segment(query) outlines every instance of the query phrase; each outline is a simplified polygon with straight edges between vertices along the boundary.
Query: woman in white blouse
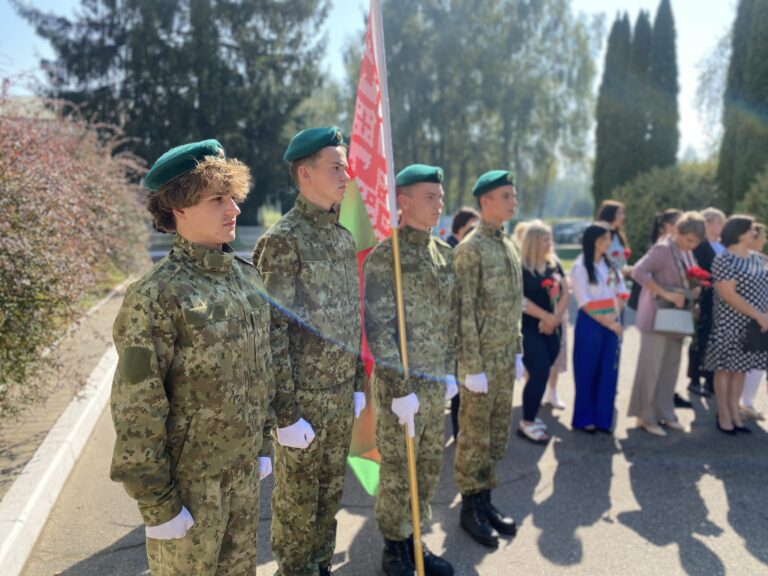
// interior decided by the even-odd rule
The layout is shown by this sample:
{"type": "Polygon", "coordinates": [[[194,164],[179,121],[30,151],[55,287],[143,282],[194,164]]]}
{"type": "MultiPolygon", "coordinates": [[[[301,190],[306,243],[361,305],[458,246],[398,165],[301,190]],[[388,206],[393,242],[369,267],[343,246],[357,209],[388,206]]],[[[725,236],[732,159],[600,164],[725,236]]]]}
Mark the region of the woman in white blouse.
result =
{"type": "Polygon", "coordinates": [[[611,244],[611,227],[605,222],[594,222],[585,230],[582,243],[583,252],[574,262],[571,273],[571,286],[579,308],[574,337],[574,377],[576,390],[572,428],[591,432],[598,430],[610,433],[613,424],[614,404],[616,392],[622,330],[620,319],[622,301],[628,297],[621,272],[614,267],[605,255],[611,244]]]}

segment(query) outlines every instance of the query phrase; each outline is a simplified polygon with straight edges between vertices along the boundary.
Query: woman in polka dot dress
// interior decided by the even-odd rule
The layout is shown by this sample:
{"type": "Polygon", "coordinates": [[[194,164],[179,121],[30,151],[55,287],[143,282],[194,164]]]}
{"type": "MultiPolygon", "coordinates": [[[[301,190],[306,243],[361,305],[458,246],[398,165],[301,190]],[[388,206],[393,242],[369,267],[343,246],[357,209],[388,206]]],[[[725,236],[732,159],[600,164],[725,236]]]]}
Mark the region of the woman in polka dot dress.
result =
{"type": "Polygon", "coordinates": [[[715,390],[718,403],[718,430],[730,435],[751,431],[744,425],[739,409],[739,402],[743,387],[745,373],[753,369],[768,369],[768,351],[752,352],[744,350],[747,327],[753,320],[757,321],[763,331],[768,331],[768,273],[759,255],[750,251],[750,244],[756,233],[753,218],[736,214],[727,220],[723,229],[721,239],[726,250],[715,258],[712,267],[712,278],[715,284],[714,307],[714,324],[707,349],[705,368],[715,372],[715,390]]]}

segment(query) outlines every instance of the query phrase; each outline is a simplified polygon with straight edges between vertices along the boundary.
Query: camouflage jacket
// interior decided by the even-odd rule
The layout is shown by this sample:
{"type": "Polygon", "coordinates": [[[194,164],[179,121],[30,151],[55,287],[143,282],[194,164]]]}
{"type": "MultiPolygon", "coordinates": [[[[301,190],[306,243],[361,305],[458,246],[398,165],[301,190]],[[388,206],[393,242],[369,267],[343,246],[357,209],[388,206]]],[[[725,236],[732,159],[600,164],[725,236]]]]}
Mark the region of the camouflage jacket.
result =
{"type": "Polygon", "coordinates": [[[454,261],[459,305],[459,320],[458,357],[461,374],[474,374],[484,372],[489,362],[514,362],[514,355],[522,352],[521,318],[522,312],[522,275],[519,253],[513,241],[504,231],[482,221],[455,249],[454,261]]]}
{"type": "Polygon", "coordinates": [[[326,389],[354,379],[355,389],[362,390],[362,370],[358,370],[361,331],[359,277],[356,252],[352,235],[339,224],[336,212],[323,210],[299,195],[294,207],[259,239],[252,258],[262,276],[273,306],[271,337],[276,393],[273,404],[278,426],[285,427],[295,422],[301,415],[294,397],[294,390],[326,389]]]}
{"type": "Polygon", "coordinates": [[[401,397],[414,392],[414,378],[433,380],[443,382],[446,374],[455,374],[457,322],[454,275],[452,264],[453,252],[448,244],[426,232],[404,226],[399,232],[401,265],[410,379],[403,378],[399,345],[393,267],[392,239],[388,238],[371,251],[364,264],[365,307],[365,330],[367,340],[376,363],[374,374],[378,383],[383,381],[392,397],[401,397]]]}
{"type": "Polygon", "coordinates": [[[174,477],[196,478],[215,475],[244,464],[254,464],[259,455],[271,455],[269,404],[273,393],[269,328],[269,307],[259,273],[248,262],[238,259],[227,245],[224,252],[207,249],[176,235],[171,253],[155,265],[153,270],[129,288],[112,330],[119,359],[112,386],[111,409],[117,437],[111,467],[111,479],[122,483],[130,496],[138,501],[141,512],[147,525],[163,524],[181,511],[181,502],[174,483],[174,477]]]}

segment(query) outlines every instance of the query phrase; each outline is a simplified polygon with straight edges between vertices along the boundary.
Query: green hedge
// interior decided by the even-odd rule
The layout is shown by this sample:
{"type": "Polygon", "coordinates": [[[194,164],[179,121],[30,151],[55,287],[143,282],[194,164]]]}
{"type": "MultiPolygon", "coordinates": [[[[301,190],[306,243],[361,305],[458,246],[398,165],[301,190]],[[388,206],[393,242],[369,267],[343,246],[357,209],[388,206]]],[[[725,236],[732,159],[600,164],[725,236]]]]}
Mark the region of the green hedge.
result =
{"type": "Polygon", "coordinates": [[[662,169],[655,168],[648,172],[641,174],[629,183],[617,189],[614,193],[614,198],[624,203],[626,210],[625,230],[633,253],[632,261],[639,259],[649,247],[651,230],[655,214],[669,208],[677,208],[683,210],[701,210],[709,206],[720,207],[721,197],[715,180],[716,166],[713,161],[708,163],[676,165],[662,169]]]}

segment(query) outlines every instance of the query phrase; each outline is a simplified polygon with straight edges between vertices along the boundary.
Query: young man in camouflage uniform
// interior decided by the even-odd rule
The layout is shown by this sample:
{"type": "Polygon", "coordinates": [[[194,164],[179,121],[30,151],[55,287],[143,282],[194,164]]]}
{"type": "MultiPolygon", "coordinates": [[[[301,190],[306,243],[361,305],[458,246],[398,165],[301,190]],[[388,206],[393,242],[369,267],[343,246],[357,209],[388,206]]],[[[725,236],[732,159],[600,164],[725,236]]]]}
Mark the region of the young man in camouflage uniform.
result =
{"type": "Polygon", "coordinates": [[[177,232],[171,253],[129,289],[113,328],[119,360],[112,387],[111,409],[117,435],[110,475],[137,501],[146,526],[148,562],[153,575],[243,575],[255,573],[259,503],[259,479],[271,473],[269,408],[272,386],[269,334],[270,310],[260,276],[253,266],[236,256],[226,243],[234,239],[236,218],[250,186],[250,174],[243,163],[225,159],[221,145],[213,139],[172,149],[158,160],[143,181],[150,191],[149,206],[157,229],[177,232]]]}
{"type": "Polygon", "coordinates": [[[494,470],[506,451],[512,410],[512,399],[517,354],[522,353],[521,316],[522,300],[522,275],[519,255],[515,244],[503,229],[503,224],[515,215],[516,195],[512,174],[497,169],[482,175],[473,187],[473,194],[478,200],[481,213],[480,225],[455,248],[454,260],[459,304],[459,338],[458,345],[459,375],[462,382],[458,437],[455,460],[455,479],[462,496],[461,525],[477,542],[490,547],[498,547],[498,533],[513,535],[517,532],[514,520],[501,514],[491,502],[491,490],[499,484],[494,470]]]}
{"type": "MultiPolygon", "coordinates": [[[[387,576],[410,576],[414,573],[413,532],[410,507],[408,466],[403,423],[414,437],[421,520],[427,521],[431,516],[430,502],[436,491],[443,459],[444,414],[445,402],[457,393],[455,345],[457,322],[451,246],[430,234],[437,223],[443,207],[442,168],[416,164],[409,166],[399,173],[396,179],[398,204],[401,210],[400,251],[409,363],[409,378],[404,377],[399,346],[393,267],[392,239],[386,239],[369,254],[365,262],[365,320],[366,336],[376,362],[372,385],[376,400],[376,441],[381,455],[380,480],[375,509],[376,520],[385,540],[382,567],[387,576]]],[[[454,572],[449,562],[434,555],[423,545],[425,573],[429,576],[451,576],[454,572]]]]}
{"type": "Polygon", "coordinates": [[[282,576],[329,575],[336,534],[336,516],[340,503],[353,420],[365,406],[359,358],[361,335],[359,283],[356,252],[352,235],[337,222],[337,211],[348,182],[346,148],[337,127],[307,129],[293,137],[284,156],[300,194],[295,205],[256,244],[253,259],[263,277],[274,307],[271,334],[276,383],[275,409],[278,445],[275,450],[275,487],[272,499],[272,548],[282,576]]]}

